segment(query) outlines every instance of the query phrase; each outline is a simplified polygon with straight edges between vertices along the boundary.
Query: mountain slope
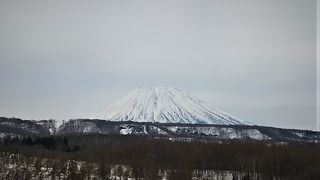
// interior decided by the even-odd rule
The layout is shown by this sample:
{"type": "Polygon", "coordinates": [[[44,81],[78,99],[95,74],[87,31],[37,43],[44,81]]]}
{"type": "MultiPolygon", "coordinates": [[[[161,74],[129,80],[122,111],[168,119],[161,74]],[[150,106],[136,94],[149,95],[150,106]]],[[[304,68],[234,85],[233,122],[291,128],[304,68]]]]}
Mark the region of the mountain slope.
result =
{"type": "Polygon", "coordinates": [[[43,125],[49,123],[53,123],[53,121],[48,120],[36,121],[28,120],[24,120],[17,118],[12,118],[0,117],[0,139],[3,137],[12,137],[33,136],[47,136],[51,134],[49,129],[48,126],[43,125]]]}
{"type": "Polygon", "coordinates": [[[173,123],[209,124],[241,125],[247,125],[248,123],[235,118],[222,112],[212,109],[200,100],[180,90],[173,88],[155,87],[157,88],[140,88],[133,90],[126,96],[109,107],[99,118],[114,121],[125,121],[148,122],[173,123]]]}
{"type": "Polygon", "coordinates": [[[108,121],[97,119],[73,119],[75,120],[70,120],[60,126],[57,132],[58,135],[79,134],[93,134],[126,135],[138,135],[161,138],[168,138],[172,140],[181,140],[185,141],[194,140],[201,140],[210,141],[230,139],[245,139],[264,140],[278,142],[320,142],[320,132],[312,131],[308,130],[286,129],[260,126],[234,125],[199,124],[173,123],[162,123],[142,122],[120,121],[108,121]]]}

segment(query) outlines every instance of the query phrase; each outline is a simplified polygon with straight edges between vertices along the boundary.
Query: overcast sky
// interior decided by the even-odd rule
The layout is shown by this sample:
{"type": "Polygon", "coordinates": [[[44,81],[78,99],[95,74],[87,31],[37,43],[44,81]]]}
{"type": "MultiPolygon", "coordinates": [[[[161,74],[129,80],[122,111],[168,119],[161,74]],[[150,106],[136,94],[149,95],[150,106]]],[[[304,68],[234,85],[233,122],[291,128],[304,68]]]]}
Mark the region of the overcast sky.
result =
{"type": "Polygon", "coordinates": [[[203,100],[211,106],[222,110],[241,119],[260,125],[316,130],[316,0],[272,0],[258,1],[254,0],[200,1],[152,1],[120,0],[90,1],[6,1],[2,0],[0,7],[0,116],[15,117],[26,119],[47,119],[94,118],[104,109],[132,89],[137,87],[170,86],[183,90],[203,100]]]}

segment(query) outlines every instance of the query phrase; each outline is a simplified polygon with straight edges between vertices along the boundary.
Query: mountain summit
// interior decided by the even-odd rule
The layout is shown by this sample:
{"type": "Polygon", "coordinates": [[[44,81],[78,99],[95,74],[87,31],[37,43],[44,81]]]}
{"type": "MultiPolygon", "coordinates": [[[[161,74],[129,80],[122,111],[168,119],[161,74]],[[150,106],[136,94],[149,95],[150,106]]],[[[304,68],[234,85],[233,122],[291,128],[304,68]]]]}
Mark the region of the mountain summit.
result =
{"type": "Polygon", "coordinates": [[[178,89],[170,87],[157,87],[153,88],[140,88],[132,90],[129,94],[112,105],[107,109],[103,115],[98,118],[114,121],[125,121],[148,122],[173,123],[205,124],[215,124],[238,125],[248,125],[249,123],[245,122],[219,111],[212,109],[200,100],[178,89]]]}

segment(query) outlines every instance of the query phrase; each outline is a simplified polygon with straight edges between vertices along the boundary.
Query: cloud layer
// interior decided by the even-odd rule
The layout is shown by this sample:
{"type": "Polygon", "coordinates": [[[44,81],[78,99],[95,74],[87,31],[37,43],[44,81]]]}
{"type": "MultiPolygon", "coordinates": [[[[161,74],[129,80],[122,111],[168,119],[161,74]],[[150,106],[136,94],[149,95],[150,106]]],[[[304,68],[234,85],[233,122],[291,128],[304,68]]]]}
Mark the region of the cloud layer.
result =
{"type": "Polygon", "coordinates": [[[46,2],[42,1],[0,2],[0,84],[0,115],[39,119],[44,118],[66,119],[80,117],[94,117],[104,108],[133,88],[144,86],[173,86],[199,97],[211,105],[243,119],[259,124],[292,128],[315,129],[316,117],[316,1],[280,0],[262,1],[244,0],[242,1],[151,1],[64,1],[46,2]]]}

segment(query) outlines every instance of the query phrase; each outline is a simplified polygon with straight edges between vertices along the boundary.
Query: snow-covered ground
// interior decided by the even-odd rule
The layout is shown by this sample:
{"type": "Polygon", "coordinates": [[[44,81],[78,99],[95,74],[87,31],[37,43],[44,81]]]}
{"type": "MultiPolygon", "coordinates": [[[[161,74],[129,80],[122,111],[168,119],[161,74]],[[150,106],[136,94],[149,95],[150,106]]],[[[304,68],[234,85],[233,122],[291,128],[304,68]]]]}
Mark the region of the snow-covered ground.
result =
{"type": "MultiPolygon", "coordinates": [[[[29,158],[22,155],[0,152],[0,174],[0,179],[34,179],[53,180],[76,179],[85,179],[89,180],[98,179],[102,179],[102,175],[110,179],[119,180],[119,179],[136,180],[133,168],[125,165],[103,165],[95,163],[89,163],[81,161],[68,160],[64,161],[52,159],[45,159],[29,158]]],[[[232,180],[234,179],[239,180],[244,177],[244,173],[233,171],[196,170],[186,171],[168,170],[158,170],[153,174],[149,172],[142,172],[139,176],[139,180],[143,180],[153,178],[165,180],[170,179],[169,177],[173,175],[187,177],[194,180],[232,180]],[[148,178],[143,176],[148,176],[148,178]]]]}

